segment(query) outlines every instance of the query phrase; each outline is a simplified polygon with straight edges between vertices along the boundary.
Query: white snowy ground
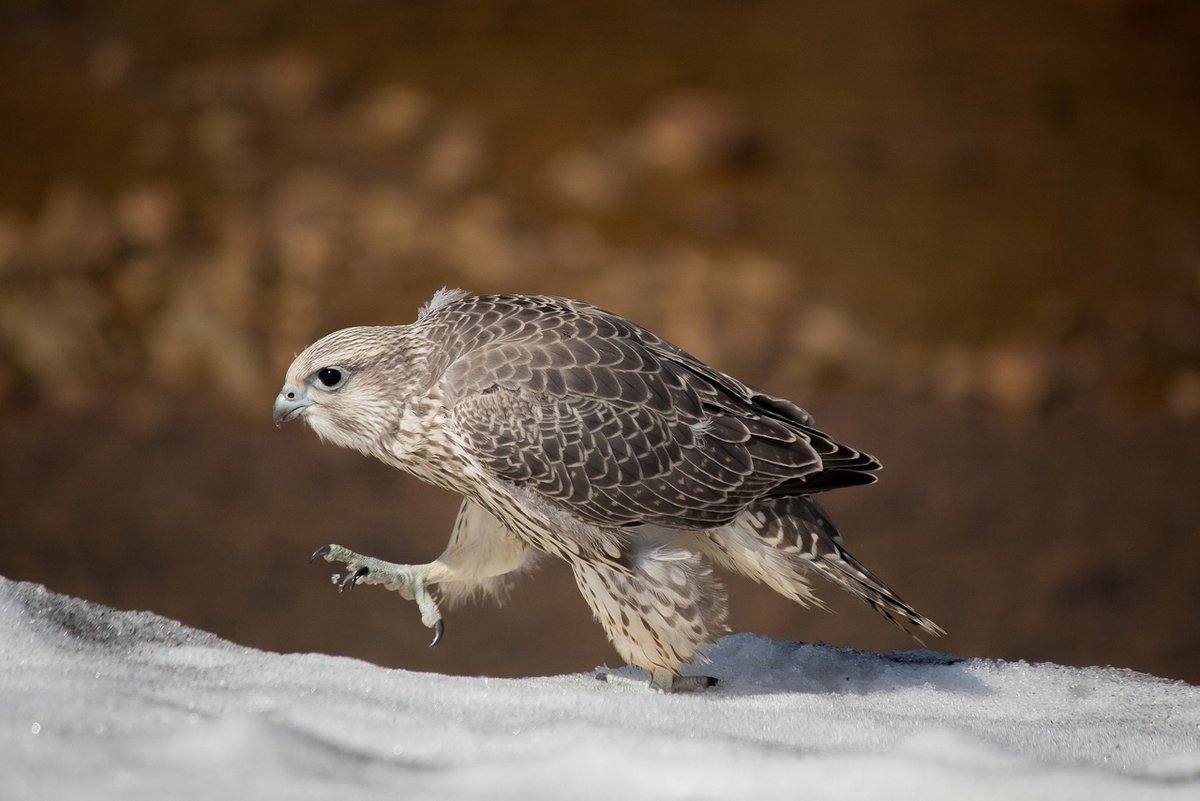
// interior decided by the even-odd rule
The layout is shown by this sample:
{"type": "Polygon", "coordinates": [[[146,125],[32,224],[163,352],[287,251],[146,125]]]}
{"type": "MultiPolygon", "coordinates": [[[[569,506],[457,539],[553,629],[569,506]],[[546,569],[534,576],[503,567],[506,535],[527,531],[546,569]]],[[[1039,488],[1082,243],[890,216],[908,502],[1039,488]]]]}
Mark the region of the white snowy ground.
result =
{"type": "Polygon", "coordinates": [[[708,671],[722,680],[717,689],[687,696],[660,696],[635,687],[605,685],[586,674],[510,680],[453,677],[389,670],[346,658],[266,653],[239,646],[150,613],[118,611],[0,578],[0,799],[316,798],[665,799],[1110,799],[1200,798],[1200,688],[1123,670],[957,659],[925,651],[874,654],[736,635],[719,643],[708,671]]]}

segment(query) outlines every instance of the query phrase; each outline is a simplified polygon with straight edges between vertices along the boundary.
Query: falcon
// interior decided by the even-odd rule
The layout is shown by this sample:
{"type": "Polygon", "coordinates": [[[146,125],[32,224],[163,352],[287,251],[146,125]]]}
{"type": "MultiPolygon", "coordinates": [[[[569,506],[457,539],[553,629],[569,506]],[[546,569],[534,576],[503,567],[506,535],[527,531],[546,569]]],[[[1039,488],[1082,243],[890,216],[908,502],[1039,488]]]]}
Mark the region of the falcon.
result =
{"type": "Polygon", "coordinates": [[[846,551],[842,538],[814,494],[873,482],[880,464],[874,457],[839,443],[815,427],[812,416],[794,403],[745,385],[627,319],[577,300],[535,295],[473,295],[443,288],[420,309],[412,325],[345,328],[327,335],[296,356],[273,407],[276,425],[302,418],[322,440],[358,451],[464,497],[444,554],[424,565],[396,564],[356,553],[338,544],[322,545],[312,557],[346,565],[339,590],[361,583],[380,585],[416,602],[435,645],[445,630],[439,606],[478,596],[503,599],[512,579],[544,553],[568,563],[579,590],[622,659],[648,672],[650,688],[666,693],[713,686],[715,678],[680,673],[685,664],[704,661],[704,650],[726,631],[727,596],[713,565],[748,576],[803,606],[823,607],[808,582],[814,572],[858,597],[910,633],[944,634],[846,551]]]}

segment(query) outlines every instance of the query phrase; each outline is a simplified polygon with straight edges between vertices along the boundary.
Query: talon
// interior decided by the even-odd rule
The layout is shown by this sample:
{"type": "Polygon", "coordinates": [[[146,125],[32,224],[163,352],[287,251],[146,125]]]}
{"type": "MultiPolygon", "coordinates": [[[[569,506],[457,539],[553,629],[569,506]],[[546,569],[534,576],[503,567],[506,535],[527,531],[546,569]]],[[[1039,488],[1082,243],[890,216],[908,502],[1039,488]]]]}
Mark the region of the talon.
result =
{"type": "Polygon", "coordinates": [[[347,575],[342,581],[339,586],[339,593],[349,588],[353,588],[358,580],[369,573],[369,568],[365,567],[361,567],[353,573],[347,575]]]}
{"type": "Polygon", "coordinates": [[[332,546],[330,545],[324,545],[317,548],[310,557],[309,562],[311,565],[317,558],[322,557],[330,553],[332,546]]]}
{"type": "Polygon", "coordinates": [[[439,619],[434,626],[434,635],[432,640],[429,645],[430,648],[437,646],[443,637],[445,628],[443,621],[439,619]]]}

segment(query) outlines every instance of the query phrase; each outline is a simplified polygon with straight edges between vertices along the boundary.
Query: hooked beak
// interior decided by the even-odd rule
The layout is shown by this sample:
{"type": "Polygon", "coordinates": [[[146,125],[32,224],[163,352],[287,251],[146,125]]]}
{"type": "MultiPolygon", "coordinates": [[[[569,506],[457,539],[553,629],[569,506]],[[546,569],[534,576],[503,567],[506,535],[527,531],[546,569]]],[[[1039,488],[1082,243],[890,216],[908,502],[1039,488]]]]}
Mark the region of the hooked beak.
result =
{"type": "Polygon", "coordinates": [[[313,401],[309,400],[303,390],[297,392],[285,386],[275,400],[273,410],[273,419],[277,427],[296,419],[302,415],[309,406],[313,405],[313,401]]]}

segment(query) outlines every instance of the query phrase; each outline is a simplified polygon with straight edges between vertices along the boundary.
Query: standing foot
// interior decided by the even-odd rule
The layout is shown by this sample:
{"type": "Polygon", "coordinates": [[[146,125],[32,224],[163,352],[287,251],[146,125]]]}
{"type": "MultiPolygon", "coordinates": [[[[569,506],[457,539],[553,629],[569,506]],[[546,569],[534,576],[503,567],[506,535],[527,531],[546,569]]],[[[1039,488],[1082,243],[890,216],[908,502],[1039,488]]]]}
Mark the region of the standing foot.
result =
{"type": "Polygon", "coordinates": [[[714,687],[719,682],[715,677],[705,676],[683,676],[673,672],[661,669],[650,670],[650,678],[647,684],[639,680],[611,673],[604,672],[597,674],[596,679],[610,684],[642,687],[646,687],[660,693],[672,693],[687,692],[714,687]]]}
{"type": "Polygon", "coordinates": [[[435,631],[430,647],[436,646],[442,639],[445,627],[439,609],[428,589],[429,565],[402,565],[364,556],[338,545],[319,546],[312,555],[310,562],[320,558],[330,562],[343,562],[348,571],[342,578],[334,574],[333,579],[340,592],[352,588],[359,583],[381,585],[387,589],[398,592],[406,599],[416,601],[424,624],[435,631]]]}

